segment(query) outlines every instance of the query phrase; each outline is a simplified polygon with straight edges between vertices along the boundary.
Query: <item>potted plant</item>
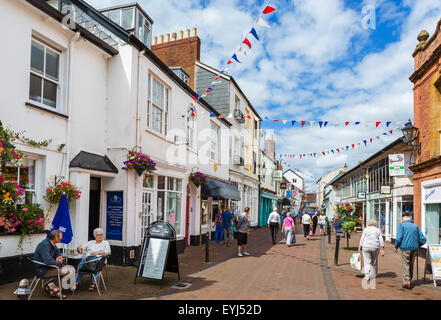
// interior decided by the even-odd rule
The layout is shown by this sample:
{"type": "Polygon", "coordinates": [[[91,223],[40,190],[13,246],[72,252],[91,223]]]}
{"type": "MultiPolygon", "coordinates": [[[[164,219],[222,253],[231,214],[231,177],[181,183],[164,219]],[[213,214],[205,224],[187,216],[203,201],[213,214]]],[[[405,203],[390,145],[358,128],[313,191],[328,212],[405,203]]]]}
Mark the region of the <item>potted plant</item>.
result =
{"type": "Polygon", "coordinates": [[[124,167],[121,169],[125,170],[129,170],[132,169],[136,171],[139,177],[140,176],[145,172],[150,173],[152,173],[155,169],[156,171],[156,163],[147,155],[141,152],[137,152],[132,150],[128,152],[127,159],[128,160],[124,162],[124,167]]]}
{"type": "Polygon", "coordinates": [[[197,172],[191,173],[189,179],[198,187],[207,183],[208,182],[208,178],[202,173],[198,171],[197,172]]]}
{"type": "Polygon", "coordinates": [[[81,195],[81,190],[71,183],[67,181],[60,181],[60,182],[46,189],[46,195],[42,197],[51,204],[58,204],[60,201],[63,194],[66,194],[68,201],[73,200],[80,199],[81,195]]]}

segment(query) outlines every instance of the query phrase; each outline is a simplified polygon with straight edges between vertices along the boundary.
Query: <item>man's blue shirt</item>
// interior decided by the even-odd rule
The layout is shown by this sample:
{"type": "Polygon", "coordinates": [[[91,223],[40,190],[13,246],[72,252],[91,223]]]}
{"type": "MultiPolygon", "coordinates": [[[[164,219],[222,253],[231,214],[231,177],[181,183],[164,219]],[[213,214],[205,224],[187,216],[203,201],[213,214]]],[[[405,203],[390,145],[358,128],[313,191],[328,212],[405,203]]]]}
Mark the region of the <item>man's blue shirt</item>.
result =
{"type": "Polygon", "coordinates": [[[222,215],[223,221],[222,226],[223,228],[232,227],[232,225],[233,225],[231,221],[233,218],[234,217],[232,212],[227,210],[226,211],[222,213],[224,214],[222,215]]]}

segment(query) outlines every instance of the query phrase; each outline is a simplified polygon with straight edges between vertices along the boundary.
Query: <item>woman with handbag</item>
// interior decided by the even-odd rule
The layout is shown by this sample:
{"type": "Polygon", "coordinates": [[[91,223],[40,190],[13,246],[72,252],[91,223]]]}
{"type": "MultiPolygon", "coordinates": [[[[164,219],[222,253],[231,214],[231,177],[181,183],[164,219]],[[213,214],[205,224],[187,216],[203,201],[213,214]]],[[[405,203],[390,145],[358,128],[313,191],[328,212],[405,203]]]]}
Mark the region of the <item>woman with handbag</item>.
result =
{"type": "MultiPolygon", "coordinates": [[[[95,259],[99,256],[103,256],[103,258],[111,254],[111,250],[108,241],[104,240],[104,231],[100,228],[96,228],[93,233],[95,240],[90,241],[86,244],[77,248],[78,253],[84,253],[83,257],[80,262],[78,270],[81,271],[84,262],[95,259]]],[[[91,277],[91,284],[88,290],[93,292],[96,288],[96,284],[93,277],[91,277]]],[[[76,287],[78,288],[80,282],[81,282],[83,274],[79,272],[77,279],[76,287]]],[[[95,274],[95,278],[97,278],[99,274],[95,274]]]]}
{"type": "Polygon", "coordinates": [[[284,219],[282,227],[282,231],[285,235],[286,239],[286,243],[289,248],[292,244],[291,242],[293,233],[295,229],[295,225],[294,221],[291,217],[291,212],[288,212],[287,215],[288,216],[284,219]]]}

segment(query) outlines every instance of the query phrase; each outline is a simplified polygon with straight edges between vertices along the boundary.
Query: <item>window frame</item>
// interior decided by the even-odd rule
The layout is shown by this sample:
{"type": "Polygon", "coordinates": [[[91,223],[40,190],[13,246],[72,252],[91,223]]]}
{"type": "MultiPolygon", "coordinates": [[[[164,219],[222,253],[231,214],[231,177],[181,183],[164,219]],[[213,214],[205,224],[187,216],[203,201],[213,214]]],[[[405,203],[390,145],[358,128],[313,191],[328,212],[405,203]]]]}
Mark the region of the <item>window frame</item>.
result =
{"type": "Polygon", "coordinates": [[[62,59],[63,51],[50,45],[36,37],[32,36],[31,39],[30,53],[29,70],[29,82],[28,80],[29,87],[27,95],[27,99],[29,103],[33,104],[48,110],[54,111],[61,112],[60,101],[61,97],[62,59]],[[43,47],[43,69],[41,74],[38,70],[32,68],[32,54],[33,42],[43,47]],[[46,71],[47,67],[47,50],[57,55],[58,59],[58,79],[54,79],[53,77],[47,75],[46,71]],[[44,87],[45,80],[49,82],[56,85],[56,92],[55,107],[49,105],[44,103],[44,87]],[[31,98],[31,75],[41,78],[40,101],[35,100],[31,98]]]}
{"type": "Polygon", "coordinates": [[[218,162],[219,158],[219,131],[220,127],[215,123],[212,120],[210,123],[210,132],[211,130],[210,139],[209,158],[211,161],[218,162]],[[213,131],[215,131],[216,135],[216,137],[213,136],[213,131]],[[215,148],[213,148],[213,144],[215,141],[215,148]],[[213,151],[215,156],[213,157],[212,158],[213,153],[213,151]]]}
{"type": "Polygon", "coordinates": [[[147,84],[148,88],[147,96],[146,127],[155,133],[164,137],[167,135],[169,118],[170,111],[171,95],[171,88],[168,86],[156,76],[152,73],[149,72],[147,84]],[[163,93],[163,105],[162,107],[153,102],[153,97],[154,93],[153,89],[153,85],[155,81],[162,87],[163,93]],[[156,130],[153,126],[153,112],[154,108],[160,109],[161,113],[161,131],[156,130]]]}

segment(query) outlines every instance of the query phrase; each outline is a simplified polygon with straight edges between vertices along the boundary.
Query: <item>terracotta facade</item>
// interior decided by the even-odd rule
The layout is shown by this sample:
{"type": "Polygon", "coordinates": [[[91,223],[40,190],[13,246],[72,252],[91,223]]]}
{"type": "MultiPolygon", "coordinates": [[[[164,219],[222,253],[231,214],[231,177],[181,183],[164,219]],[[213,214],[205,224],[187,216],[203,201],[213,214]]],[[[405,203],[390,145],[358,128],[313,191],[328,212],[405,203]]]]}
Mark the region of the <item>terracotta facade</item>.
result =
{"type": "Polygon", "coordinates": [[[440,135],[441,123],[441,32],[441,20],[440,20],[433,35],[429,38],[429,33],[423,29],[418,36],[418,44],[413,54],[415,61],[415,71],[410,78],[414,85],[414,126],[419,128],[418,143],[421,143],[421,155],[415,149],[415,164],[409,168],[414,172],[414,218],[416,223],[422,228],[423,232],[427,230],[425,213],[426,211],[426,203],[429,203],[427,194],[423,185],[441,177],[440,135]]]}

